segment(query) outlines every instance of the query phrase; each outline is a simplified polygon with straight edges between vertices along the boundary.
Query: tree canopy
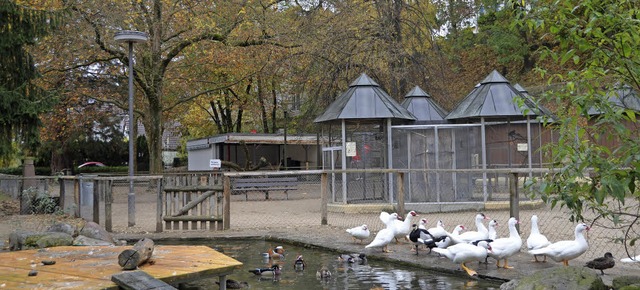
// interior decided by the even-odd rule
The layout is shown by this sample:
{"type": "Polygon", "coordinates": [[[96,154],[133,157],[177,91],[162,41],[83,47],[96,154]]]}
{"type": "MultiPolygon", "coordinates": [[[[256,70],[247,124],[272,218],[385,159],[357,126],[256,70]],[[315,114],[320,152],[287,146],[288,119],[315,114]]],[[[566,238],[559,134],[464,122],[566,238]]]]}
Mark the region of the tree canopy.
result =
{"type": "Polygon", "coordinates": [[[51,93],[43,89],[35,83],[39,75],[36,69],[36,64],[26,47],[35,44],[38,39],[50,32],[58,22],[56,14],[45,11],[36,10],[21,6],[11,1],[1,1],[0,6],[0,56],[0,135],[0,159],[1,163],[6,165],[18,150],[27,155],[34,155],[40,143],[38,131],[40,124],[39,114],[48,110],[53,103],[54,98],[51,93]]]}

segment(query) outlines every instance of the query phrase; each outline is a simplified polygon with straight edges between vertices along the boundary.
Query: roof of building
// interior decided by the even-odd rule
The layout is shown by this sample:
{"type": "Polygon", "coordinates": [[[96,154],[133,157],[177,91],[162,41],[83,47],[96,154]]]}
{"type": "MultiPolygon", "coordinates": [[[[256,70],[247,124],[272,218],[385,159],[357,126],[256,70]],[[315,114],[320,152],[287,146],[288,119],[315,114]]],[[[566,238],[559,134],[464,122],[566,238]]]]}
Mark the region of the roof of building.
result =
{"type": "Polygon", "coordinates": [[[327,108],[324,112],[313,121],[317,123],[351,119],[387,119],[408,120],[412,121],[416,119],[412,114],[392,98],[373,80],[364,73],[352,82],[348,89],[343,93],[331,104],[327,108]]]}
{"type": "Polygon", "coordinates": [[[405,95],[405,100],[400,104],[416,117],[416,123],[440,123],[447,122],[445,118],[448,112],[433,100],[430,95],[423,90],[419,86],[415,86],[410,92],[405,95]]]}

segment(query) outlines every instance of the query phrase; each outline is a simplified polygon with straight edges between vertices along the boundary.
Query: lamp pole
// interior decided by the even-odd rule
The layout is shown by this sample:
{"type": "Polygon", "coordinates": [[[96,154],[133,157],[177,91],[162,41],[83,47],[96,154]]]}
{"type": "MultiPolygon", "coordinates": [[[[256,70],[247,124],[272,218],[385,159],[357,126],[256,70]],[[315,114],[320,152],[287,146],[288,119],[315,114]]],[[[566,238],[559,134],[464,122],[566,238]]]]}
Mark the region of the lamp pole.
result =
{"type": "Polygon", "coordinates": [[[128,206],[128,226],[130,227],[135,226],[135,199],[134,182],[133,178],[134,174],[134,129],[133,131],[134,121],[133,109],[134,103],[133,78],[133,44],[137,42],[146,42],[148,39],[148,35],[144,32],[125,30],[126,31],[117,32],[113,38],[118,42],[124,42],[128,43],[128,73],[129,77],[128,90],[128,104],[129,126],[129,139],[128,143],[129,147],[128,171],[129,181],[128,206]]]}

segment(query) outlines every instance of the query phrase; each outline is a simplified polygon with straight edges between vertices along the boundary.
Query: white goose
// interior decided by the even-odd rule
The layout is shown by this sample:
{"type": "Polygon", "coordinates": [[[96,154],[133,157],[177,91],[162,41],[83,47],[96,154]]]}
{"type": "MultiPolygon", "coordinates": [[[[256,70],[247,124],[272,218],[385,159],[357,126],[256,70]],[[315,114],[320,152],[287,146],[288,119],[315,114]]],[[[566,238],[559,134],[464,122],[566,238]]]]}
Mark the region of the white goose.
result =
{"type": "Polygon", "coordinates": [[[455,263],[460,263],[462,269],[466,271],[470,276],[476,276],[477,272],[469,268],[464,264],[472,261],[483,261],[487,257],[487,253],[491,251],[491,246],[485,241],[480,241],[477,246],[472,244],[463,243],[454,245],[444,249],[440,248],[434,248],[433,251],[445,256],[451,260],[455,263]]]}
{"type": "Polygon", "coordinates": [[[496,239],[492,242],[488,243],[493,251],[487,255],[497,260],[496,261],[496,266],[500,269],[500,260],[504,260],[504,264],[502,267],[506,269],[514,268],[508,265],[508,258],[513,255],[519,252],[522,245],[522,240],[515,226],[519,223],[513,216],[508,221],[509,237],[496,239]]]}
{"type": "Polygon", "coordinates": [[[477,229],[477,231],[486,235],[485,239],[489,238],[488,237],[488,229],[487,228],[483,223],[484,220],[490,220],[489,216],[488,218],[484,213],[478,213],[475,218],[475,222],[477,229]]]}
{"type": "Polygon", "coordinates": [[[363,225],[348,229],[345,231],[351,235],[354,241],[362,242],[362,240],[369,238],[370,234],[370,232],[367,225],[363,223],[363,225]]]}
{"type": "Polygon", "coordinates": [[[575,240],[570,240],[560,241],[543,248],[528,251],[529,254],[536,255],[544,255],[548,256],[555,261],[558,262],[562,261],[565,266],[568,266],[568,261],[578,257],[587,251],[588,247],[588,243],[583,234],[585,230],[587,231],[591,228],[583,223],[579,223],[575,229],[575,240]]]}
{"type": "MultiPolygon", "coordinates": [[[[537,215],[532,215],[531,220],[531,231],[529,236],[527,240],[527,246],[528,250],[533,250],[543,248],[551,244],[551,243],[546,236],[540,233],[538,225],[538,219],[537,215]]],[[[539,255],[534,255],[535,262],[539,262],[537,256],[539,255]]],[[[546,256],[544,256],[544,260],[541,262],[546,262],[546,256]]]]}
{"type": "Polygon", "coordinates": [[[418,216],[416,212],[414,211],[410,211],[406,216],[404,220],[402,221],[396,218],[393,222],[394,222],[395,236],[396,243],[399,243],[399,239],[405,238],[408,234],[409,235],[412,229],[412,219],[417,216],[418,216]]]}
{"type": "MultiPolygon", "coordinates": [[[[446,248],[453,244],[451,238],[447,237],[447,238],[441,241],[436,243],[436,244],[438,247],[439,248],[446,248]]],[[[460,233],[466,228],[462,225],[457,225],[454,229],[449,235],[456,237],[460,235],[460,233]]]]}

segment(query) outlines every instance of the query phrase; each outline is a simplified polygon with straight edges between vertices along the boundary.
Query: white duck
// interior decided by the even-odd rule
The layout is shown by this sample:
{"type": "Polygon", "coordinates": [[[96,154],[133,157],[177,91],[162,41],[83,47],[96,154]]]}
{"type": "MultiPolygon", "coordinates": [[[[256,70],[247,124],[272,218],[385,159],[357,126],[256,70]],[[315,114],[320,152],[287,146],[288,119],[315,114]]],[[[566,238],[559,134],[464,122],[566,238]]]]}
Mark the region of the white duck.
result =
{"type": "Polygon", "coordinates": [[[447,235],[447,233],[444,227],[445,226],[443,222],[440,220],[437,221],[436,227],[430,228],[429,227],[428,231],[434,238],[438,238],[443,237],[447,235]]]}
{"type": "Polygon", "coordinates": [[[478,213],[475,218],[475,222],[477,229],[477,231],[486,235],[487,235],[485,238],[486,240],[488,238],[488,230],[486,226],[483,223],[484,220],[490,220],[489,216],[488,218],[484,213],[478,213]]]}
{"type": "Polygon", "coordinates": [[[363,223],[363,225],[348,229],[345,231],[351,235],[354,241],[362,242],[362,240],[369,238],[370,234],[370,232],[367,225],[363,223]]]}
{"type": "MultiPolygon", "coordinates": [[[[383,252],[387,253],[391,252],[387,247],[389,243],[391,243],[395,237],[395,233],[396,233],[394,221],[397,220],[397,214],[395,213],[385,215],[387,219],[382,222],[385,223],[386,227],[378,232],[374,238],[372,242],[365,246],[365,248],[376,248],[381,247],[383,252]]],[[[382,213],[381,218],[382,220],[382,213]]]]}
{"type": "MultiPolygon", "coordinates": [[[[451,238],[447,237],[447,238],[441,241],[436,243],[436,244],[438,247],[439,248],[446,248],[453,244],[451,240],[451,238]]],[[[460,235],[460,233],[466,228],[462,225],[457,225],[454,229],[450,234],[451,235],[456,237],[460,235]]]]}
{"type": "Polygon", "coordinates": [[[475,231],[467,231],[461,234],[456,237],[452,237],[452,241],[454,244],[463,243],[471,243],[480,240],[484,240],[488,239],[489,232],[487,228],[483,225],[483,220],[488,219],[483,213],[478,213],[475,218],[476,227],[479,230],[475,231]]]}
{"type": "Polygon", "coordinates": [[[585,230],[587,231],[591,228],[583,223],[579,223],[575,229],[575,239],[556,242],[549,245],[549,246],[542,248],[528,251],[529,254],[536,255],[544,255],[548,256],[555,261],[558,262],[562,261],[565,266],[568,266],[568,261],[578,257],[587,251],[588,247],[588,243],[583,234],[585,230]]]}
{"type": "MultiPolygon", "coordinates": [[[[537,215],[532,215],[531,220],[531,231],[529,236],[527,240],[527,250],[533,250],[543,248],[551,244],[551,243],[546,236],[540,233],[538,225],[538,219],[537,215]]],[[[539,262],[537,256],[539,255],[534,255],[535,262],[539,262]]],[[[541,262],[546,262],[546,256],[544,256],[544,260],[541,262]]]]}
{"type": "Polygon", "coordinates": [[[396,243],[399,243],[399,238],[404,238],[408,235],[409,235],[412,229],[412,219],[417,216],[418,216],[416,212],[414,211],[410,211],[407,215],[403,221],[402,221],[398,219],[394,220],[395,237],[396,243]]]}
{"type": "Polygon", "coordinates": [[[491,246],[485,241],[480,241],[477,246],[472,244],[464,243],[454,245],[444,249],[440,248],[434,248],[433,251],[445,256],[451,260],[455,263],[460,263],[462,269],[466,271],[470,276],[476,276],[477,272],[469,268],[464,264],[472,261],[483,261],[487,257],[487,253],[491,251],[491,246]]]}
{"type": "Polygon", "coordinates": [[[488,239],[495,240],[497,239],[497,232],[496,228],[498,227],[498,222],[494,219],[495,220],[491,220],[488,225],[488,239]]]}
{"type": "Polygon", "coordinates": [[[492,242],[488,243],[493,251],[487,255],[497,260],[496,261],[496,266],[500,269],[500,260],[504,260],[504,264],[502,267],[506,269],[514,268],[508,265],[508,258],[513,255],[519,252],[522,245],[522,240],[515,226],[519,223],[513,216],[508,221],[509,237],[496,239],[492,242]]]}

